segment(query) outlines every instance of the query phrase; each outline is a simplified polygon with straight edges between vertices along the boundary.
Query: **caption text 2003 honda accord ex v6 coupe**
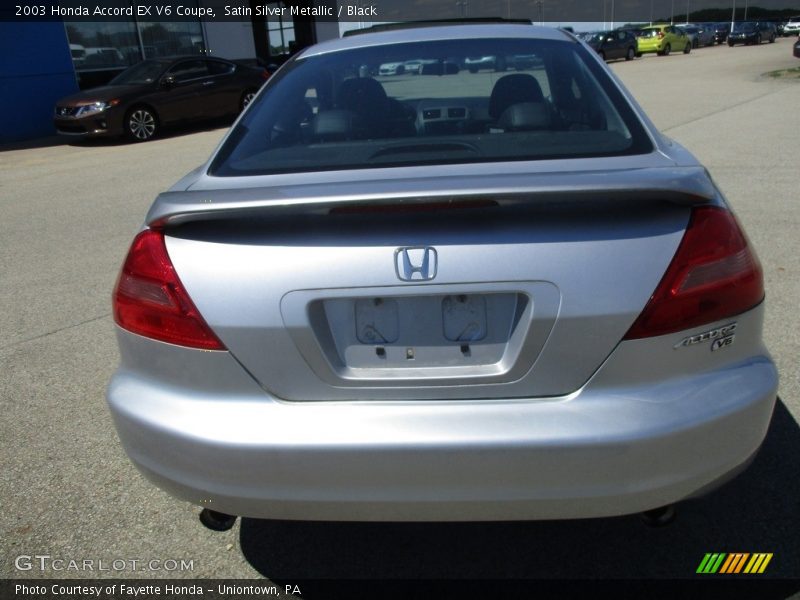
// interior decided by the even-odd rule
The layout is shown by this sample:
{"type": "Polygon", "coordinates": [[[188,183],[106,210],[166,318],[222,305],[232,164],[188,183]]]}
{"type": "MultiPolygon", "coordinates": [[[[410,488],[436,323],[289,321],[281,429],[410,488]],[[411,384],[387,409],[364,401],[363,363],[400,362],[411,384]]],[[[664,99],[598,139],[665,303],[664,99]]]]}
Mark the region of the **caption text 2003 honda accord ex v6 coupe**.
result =
{"type": "Polygon", "coordinates": [[[156,484],[182,499],[214,509],[216,516],[322,520],[496,520],[598,517],[656,510],[714,487],[743,469],[765,438],[776,398],[777,372],[762,341],[763,277],[755,252],[714,182],[691,154],[659,132],[594,52],[567,32],[530,25],[485,23],[392,29],[355,35],[308,48],[279,69],[253,101],[206,164],[157,197],[124,262],[112,299],[122,361],[108,388],[108,399],[122,444],[134,463],[156,484]],[[463,66],[474,56],[495,56],[497,68],[473,73],[463,66]],[[380,64],[408,62],[420,68],[380,76],[380,64]]]}

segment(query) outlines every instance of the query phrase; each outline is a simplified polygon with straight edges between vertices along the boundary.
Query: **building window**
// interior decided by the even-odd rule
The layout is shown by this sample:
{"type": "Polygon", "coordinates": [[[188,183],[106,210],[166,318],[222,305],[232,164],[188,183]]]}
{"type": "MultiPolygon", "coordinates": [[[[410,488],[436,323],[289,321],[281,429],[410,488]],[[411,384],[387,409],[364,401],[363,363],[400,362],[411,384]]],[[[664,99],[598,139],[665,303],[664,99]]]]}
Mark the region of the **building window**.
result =
{"type": "Polygon", "coordinates": [[[200,20],[191,22],[167,22],[145,23],[139,24],[143,48],[144,58],[150,58],[198,54],[205,54],[205,44],[200,20]]]}
{"type": "MultiPolygon", "coordinates": [[[[139,22],[132,18],[128,21],[112,22],[71,22],[65,24],[72,59],[80,87],[84,88],[104,84],[120,71],[147,58],[206,54],[206,45],[200,19],[187,22],[139,22]]],[[[183,0],[183,5],[198,6],[197,0],[183,0]]]]}
{"type": "Polygon", "coordinates": [[[66,27],[73,63],[76,71],[87,71],[124,68],[142,60],[134,22],[125,22],[98,23],[92,22],[68,23],[66,27]]]}
{"type": "Polygon", "coordinates": [[[293,19],[289,14],[289,9],[284,2],[272,2],[267,4],[271,9],[284,8],[283,13],[287,15],[286,17],[280,16],[280,12],[273,10],[268,18],[267,23],[269,46],[270,46],[269,53],[271,57],[287,56],[294,53],[296,46],[294,24],[293,19]]]}

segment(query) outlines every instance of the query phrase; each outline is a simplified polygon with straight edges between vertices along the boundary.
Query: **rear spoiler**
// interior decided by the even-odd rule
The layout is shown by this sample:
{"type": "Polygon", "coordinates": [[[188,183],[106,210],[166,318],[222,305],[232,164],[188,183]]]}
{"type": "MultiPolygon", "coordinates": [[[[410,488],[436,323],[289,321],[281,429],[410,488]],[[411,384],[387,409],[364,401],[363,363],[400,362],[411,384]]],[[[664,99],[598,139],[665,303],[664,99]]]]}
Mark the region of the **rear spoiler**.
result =
{"type": "Polygon", "coordinates": [[[352,207],[428,203],[439,205],[455,203],[461,208],[474,201],[478,207],[489,201],[496,205],[524,205],[546,202],[608,201],[670,202],[685,205],[705,204],[718,201],[720,195],[703,167],[658,167],[601,171],[565,172],[400,179],[391,179],[251,187],[234,189],[197,190],[164,192],[157,197],[146,218],[146,225],[156,228],[164,228],[191,222],[315,213],[324,214],[332,210],[352,207]]]}

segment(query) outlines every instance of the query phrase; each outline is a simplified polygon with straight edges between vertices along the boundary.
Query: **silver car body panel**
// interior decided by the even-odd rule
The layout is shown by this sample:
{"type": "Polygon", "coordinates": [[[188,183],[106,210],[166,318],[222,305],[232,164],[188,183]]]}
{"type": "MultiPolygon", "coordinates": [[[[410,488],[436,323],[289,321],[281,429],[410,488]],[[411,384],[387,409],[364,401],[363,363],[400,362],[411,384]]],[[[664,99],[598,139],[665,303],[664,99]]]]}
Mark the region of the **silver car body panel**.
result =
{"type": "MultiPolygon", "coordinates": [[[[183,499],[230,514],[270,518],[349,520],[473,520],[544,519],[620,515],[658,507],[707,489],[741,468],[763,441],[776,399],[778,375],[761,339],[764,304],[730,319],[659,337],[621,341],[661,279],[681,240],[694,205],[727,205],[706,171],[688,151],[659,132],[616,77],[593,52],[631,106],[654,145],[652,153],[625,157],[409,167],[243,177],[210,177],[211,159],[157,198],[144,225],[164,229],[168,254],[193,302],[228,350],[204,352],[158,342],[118,329],[121,363],[110,384],[107,397],[122,443],[134,463],[158,485],[183,499]],[[406,348],[399,332],[382,333],[395,342],[366,343],[358,324],[365,319],[402,331],[370,306],[395,306],[412,315],[448,308],[462,295],[466,306],[485,312],[476,329],[502,329],[500,337],[406,348]],[[477,202],[475,209],[444,211],[438,222],[430,217],[359,218],[358,207],[420,203],[455,203],[477,202]],[[396,256],[406,248],[435,249],[437,271],[432,279],[403,281],[398,275],[396,256]],[[734,322],[736,334],[726,346],[682,341],[734,322]],[[404,363],[395,346],[420,362],[404,363]]],[[[565,31],[528,26],[471,25],[358,35],[308,48],[299,57],[377,44],[466,37],[534,37],[579,42],[565,31]]],[[[431,322],[422,315],[413,335],[424,343],[431,322]]],[[[460,324],[457,310],[449,328],[460,324]]]]}
{"type": "Polygon", "coordinates": [[[665,205],[607,210],[549,208],[509,220],[488,217],[458,223],[449,215],[447,228],[439,221],[405,223],[396,217],[384,226],[335,221],[329,225],[306,224],[299,232],[269,221],[252,232],[239,226],[183,235],[180,228],[166,238],[169,255],[182,281],[202,315],[230,351],[271,394],[290,400],[404,399],[435,399],[446,385],[452,398],[550,396],[574,392],[589,378],[631,326],[659,282],[679,244],[689,216],[689,208],[665,205]],[[449,295],[465,295],[487,299],[500,294],[515,294],[521,314],[515,323],[497,324],[491,329],[504,331],[500,338],[476,340],[465,358],[458,344],[426,337],[425,331],[438,326],[439,304],[449,295]],[[363,343],[348,334],[357,328],[339,325],[355,313],[355,302],[390,299],[400,305],[394,317],[402,331],[413,330],[414,321],[430,318],[416,332],[384,346],[389,356],[376,357],[375,344],[363,343]],[[404,283],[396,277],[394,254],[397,247],[428,246],[436,249],[439,269],[434,280],[404,283]],[[395,356],[408,347],[416,354],[412,362],[395,356]],[[429,310],[418,310],[419,298],[430,298],[429,310]],[[346,305],[335,307],[336,298],[346,305]]]}
{"type": "Polygon", "coordinates": [[[711,353],[707,344],[676,350],[681,334],[621,343],[587,384],[573,394],[546,399],[472,400],[405,401],[300,403],[282,401],[265,393],[229,353],[191,350],[148,340],[121,330],[118,334],[123,363],[110,384],[109,400],[122,443],[135,464],[155,483],[184,500],[232,514],[268,518],[339,520],[496,520],[598,517],[633,513],[687,498],[734,471],[758,449],[768,426],[776,399],[777,373],[760,340],[763,307],[738,316],[736,343],[722,352],[711,353]]]}

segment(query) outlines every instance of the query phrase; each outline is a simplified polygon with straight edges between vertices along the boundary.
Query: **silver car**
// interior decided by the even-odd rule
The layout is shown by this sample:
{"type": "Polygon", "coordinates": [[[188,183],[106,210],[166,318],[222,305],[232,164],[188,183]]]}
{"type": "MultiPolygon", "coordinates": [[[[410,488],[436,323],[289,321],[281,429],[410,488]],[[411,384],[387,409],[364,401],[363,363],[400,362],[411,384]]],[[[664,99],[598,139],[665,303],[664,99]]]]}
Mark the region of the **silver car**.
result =
{"type": "Polygon", "coordinates": [[[659,133],[629,93],[590,48],[565,31],[520,24],[464,24],[359,34],[307,48],[278,70],[242,115],[207,162],[157,197],[122,267],[113,298],[121,363],[108,387],[108,400],[120,438],[133,463],[155,484],[181,499],[203,506],[221,527],[232,523],[226,516],[321,520],[496,520],[598,517],[656,510],[707,491],[738,473],[754,456],[766,435],[776,398],[778,373],[762,341],[763,274],[752,245],[704,167],[683,147],[659,133]],[[515,71],[470,73],[464,66],[471,56],[536,57],[515,71]],[[418,77],[374,79],[380,64],[431,61],[418,77]]]}

